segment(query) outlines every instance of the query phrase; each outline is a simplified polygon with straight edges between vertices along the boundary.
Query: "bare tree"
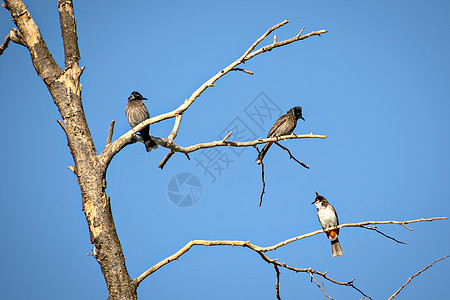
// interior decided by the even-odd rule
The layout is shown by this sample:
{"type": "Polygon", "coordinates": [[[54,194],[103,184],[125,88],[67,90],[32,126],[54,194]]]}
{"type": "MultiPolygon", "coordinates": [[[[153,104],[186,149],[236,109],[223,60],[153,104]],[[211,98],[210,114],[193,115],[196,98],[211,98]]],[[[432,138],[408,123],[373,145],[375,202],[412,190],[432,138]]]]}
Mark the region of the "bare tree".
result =
{"type": "MultiPolygon", "coordinates": [[[[111,161],[118,152],[128,145],[142,140],[136,133],[144,127],[168,119],[174,119],[174,126],[167,138],[153,137],[160,146],[168,149],[167,154],[158,166],[162,169],[174,154],[178,152],[187,155],[192,152],[207,148],[224,146],[233,147],[249,147],[268,142],[275,142],[281,139],[326,138],[326,136],[310,134],[302,135],[291,135],[274,138],[260,139],[248,142],[230,141],[231,132],[218,141],[212,141],[184,147],[174,143],[184,113],[202,93],[222,77],[232,71],[237,71],[252,74],[249,70],[238,67],[245,62],[258,55],[289,44],[326,33],[326,29],[303,34],[304,28],[295,36],[278,42],[275,35],[273,42],[260,48],[256,47],[273,32],[289,22],[286,20],[270,28],[260,37],[237,59],[208,80],[201,86],[175,110],[148,119],[113,141],[114,120],[111,124],[106,144],[103,150],[98,155],[86,120],[81,99],[81,85],[80,80],[84,67],[79,66],[80,55],[72,0],[58,0],[58,6],[65,58],[65,68],[60,67],[53,58],[36,24],[24,3],[20,0],[5,0],[5,7],[10,13],[17,28],[12,28],[0,47],[0,56],[11,41],[24,46],[29,50],[34,68],[47,87],[60,113],[62,121],[58,121],[66,136],[69,149],[74,161],[74,166],[69,168],[75,173],[81,192],[83,209],[89,229],[91,243],[95,245],[94,256],[99,264],[107,285],[110,299],[137,299],[136,289],[144,279],[168,263],[179,258],[195,245],[212,246],[238,246],[247,248],[258,254],[262,260],[274,266],[276,278],[276,297],[280,300],[279,285],[281,268],[297,272],[307,272],[326,297],[331,298],[313,276],[318,276],[335,284],[349,286],[355,289],[365,298],[371,298],[353,285],[353,280],[342,282],[333,279],[323,272],[307,268],[296,268],[268,257],[266,253],[295,241],[321,233],[320,230],[289,239],[269,247],[261,247],[246,241],[215,241],[193,240],[177,252],[148,269],[139,276],[133,279],[129,275],[121,245],[115,227],[110,204],[110,198],[106,193],[106,172],[111,161]]],[[[408,228],[406,224],[426,221],[441,220],[446,218],[431,218],[407,221],[373,221],[344,224],[338,227],[358,227],[374,230],[397,242],[397,240],[368,225],[383,224],[398,224],[408,228]]],[[[293,156],[289,150],[284,148],[297,162],[307,167],[293,156]]],[[[408,282],[390,298],[395,297],[408,282]]]]}

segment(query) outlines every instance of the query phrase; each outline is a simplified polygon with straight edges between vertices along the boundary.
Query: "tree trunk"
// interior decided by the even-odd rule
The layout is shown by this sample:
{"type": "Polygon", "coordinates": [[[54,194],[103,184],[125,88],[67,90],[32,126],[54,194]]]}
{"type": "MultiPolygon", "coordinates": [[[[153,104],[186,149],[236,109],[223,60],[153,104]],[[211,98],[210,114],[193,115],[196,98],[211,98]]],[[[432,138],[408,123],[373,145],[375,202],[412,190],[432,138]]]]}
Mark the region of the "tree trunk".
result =
{"type": "Polygon", "coordinates": [[[105,193],[106,183],[106,167],[100,163],[95,148],[85,117],[81,99],[81,88],[80,77],[83,70],[79,68],[79,56],[75,23],[72,0],[59,1],[59,9],[65,53],[65,67],[64,71],[56,64],[42,37],[38,28],[23,2],[19,0],[5,0],[6,7],[10,12],[30,53],[33,65],[37,73],[44,81],[54,101],[58,108],[63,120],[60,124],[64,130],[67,138],[69,148],[74,160],[75,166],[73,170],[77,177],[81,192],[84,211],[89,228],[91,243],[95,244],[94,255],[100,265],[109,293],[108,299],[137,299],[136,288],[133,284],[126,267],[122,248],[116,232],[111,210],[109,198],[105,193]]]}

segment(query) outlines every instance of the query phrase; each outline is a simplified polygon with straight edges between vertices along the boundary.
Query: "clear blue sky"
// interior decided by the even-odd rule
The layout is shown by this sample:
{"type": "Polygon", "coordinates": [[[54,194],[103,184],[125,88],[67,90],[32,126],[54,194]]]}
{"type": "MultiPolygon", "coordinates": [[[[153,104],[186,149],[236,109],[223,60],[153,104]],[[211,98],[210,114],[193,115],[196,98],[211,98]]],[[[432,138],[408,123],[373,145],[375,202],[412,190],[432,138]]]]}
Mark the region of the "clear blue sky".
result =
{"type": "MultiPolygon", "coordinates": [[[[295,132],[327,134],[327,140],[300,140],[284,142],[296,156],[312,168],[307,170],[294,163],[281,149],[273,148],[266,157],[266,191],[263,206],[258,207],[261,182],[254,149],[248,149],[238,156],[229,149],[220,149],[231,161],[214,182],[195,162],[206,157],[200,152],[192,154],[190,162],[181,154],[174,155],[162,172],[157,166],[166,153],[165,148],[147,154],[142,143],[129,146],[116,156],[109,168],[107,189],[130,275],[135,277],[154,264],[175,252],[192,239],[221,239],[248,240],[258,245],[267,246],[320,228],[312,201],[316,191],[327,197],[337,210],[341,223],[371,220],[403,220],[450,215],[449,157],[450,63],[450,3],[443,1],[290,1],[164,2],[74,1],[82,63],[86,68],[82,78],[84,107],[97,150],[103,149],[111,120],[116,120],[115,138],[130,129],[123,111],[130,91],[137,90],[151,100],[146,103],[153,116],[174,109],[206,80],[240,56],[267,28],[287,18],[292,22],[276,32],[279,40],[292,37],[305,25],[305,32],[326,29],[328,33],[256,57],[245,65],[254,75],[235,72],[229,74],[201,96],[184,116],[177,142],[183,146],[216,139],[238,117],[259,137],[265,136],[271,124],[261,129],[246,115],[245,109],[262,91],[283,111],[301,104],[306,122],[301,122],[295,132]],[[182,208],[170,203],[166,186],[174,176],[184,171],[195,175],[202,184],[202,194],[195,205],[182,208]]],[[[0,83],[2,98],[0,125],[2,136],[0,186],[2,193],[0,215],[1,238],[0,299],[106,299],[107,291],[97,262],[87,254],[92,250],[76,178],[65,166],[73,164],[64,135],[56,121],[60,116],[45,86],[35,72],[25,48],[12,43],[0,58],[0,83]]],[[[343,281],[356,278],[355,284],[374,299],[386,299],[413,274],[436,259],[449,254],[449,221],[410,225],[416,231],[410,232],[399,226],[384,226],[378,228],[409,244],[401,245],[368,230],[353,228],[342,229],[340,238],[344,256],[337,259],[331,257],[330,244],[323,234],[291,244],[267,255],[293,266],[328,271],[332,278],[343,281]]],[[[146,279],[137,290],[141,299],[275,299],[275,272],[257,254],[243,248],[197,247],[146,279]]],[[[450,260],[439,263],[418,277],[399,295],[398,299],[442,299],[446,296],[450,260]]],[[[56,1],[26,2],[57,62],[63,65],[63,53],[56,1]]],[[[282,299],[324,299],[323,295],[307,275],[282,270],[280,287],[282,299]]],[[[326,292],[336,299],[361,299],[357,291],[325,282],[326,292]]],[[[0,36],[2,40],[13,26],[8,11],[0,8],[0,36]]],[[[167,137],[174,123],[170,120],[151,126],[152,135],[167,137]]]]}

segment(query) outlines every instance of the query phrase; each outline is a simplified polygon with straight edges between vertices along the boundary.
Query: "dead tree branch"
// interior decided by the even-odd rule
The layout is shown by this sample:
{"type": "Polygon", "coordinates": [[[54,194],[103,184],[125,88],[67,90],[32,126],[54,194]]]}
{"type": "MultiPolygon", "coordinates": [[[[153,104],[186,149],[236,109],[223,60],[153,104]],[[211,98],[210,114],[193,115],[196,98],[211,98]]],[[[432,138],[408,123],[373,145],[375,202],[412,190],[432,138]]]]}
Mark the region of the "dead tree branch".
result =
{"type": "Polygon", "coordinates": [[[265,193],[265,180],[264,176],[265,178],[264,168],[264,164],[261,160],[261,173],[262,185],[262,189],[260,197],[259,207],[261,207],[264,193],[265,193]]]}
{"type": "Polygon", "coordinates": [[[313,280],[320,290],[323,292],[324,296],[325,296],[330,299],[333,300],[335,300],[327,294],[324,289],[325,288],[320,285],[319,284],[316,280],[313,274],[310,273],[309,275],[311,276],[311,280],[313,280]]]}
{"type": "Polygon", "coordinates": [[[278,300],[281,300],[279,288],[280,276],[281,273],[280,272],[279,267],[275,264],[274,263],[274,267],[276,274],[276,278],[277,278],[275,286],[276,292],[276,296],[278,300]]]}
{"type": "Polygon", "coordinates": [[[234,68],[230,70],[233,71],[240,71],[251,75],[255,74],[253,72],[245,69],[239,68],[234,68]]]}
{"type": "MultiPolygon", "coordinates": [[[[147,277],[158,270],[162,267],[178,259],[195,245],[210,246],[223,246],[242,247],[250,249],[260,255],[263,260],[275,266],[284,268],[298,273],[301,272],[307,273],[311,275],[315,274],[337,285],[350,286],[367,298],[372,299],[359,289],[353,285],[354,279],[347,282],[341,282],[333,279],[327,276],[327,272],[322,272],[309,268],[296,268],[288,265],[275,259],[271,259],[265,255],[265,252],[272,251],[288,244],[323,232],[323,230],[319,230],[289,239],[269,247],[263,247],[253,244],[248,241],[218,240],[213,241],[203,240],[192,240],[174,254],[162,260],[155,265],[148,269],[139,276],[133,280],[133,284],[137,286],[147,277]]],[[[384,224],[395,224],[400,225],[421,222],[427,222],[448,219],[445,217],[434,217],[436,218],[431,218],[402,221],[369,221],[357,223],[349,223],[340,225],[339,228],[350,227],[362,227],[367,225],[384,224]]],[[[277,279],[276,290],[278,287],[277,296],[279,298],[279,275],[277,271],[277,279]]]]}
{"type": "Polygon", "coordinates": [[[168,137],[168,140],[173,140],[177,136],[179,128],[181,124],[182,114],[178,114],[175,119],[175,123],[173,129],[168,137]]]}
{"type": "Polygon", "coordinates": [[[360,293],[365,297],[369,299],[372,299],[354,285],[354,280],[356,279],[353,279],[347,282],[340,282],[333,279],[327,276],[327,272],[321,272],[314,270],[311,268],[298,268],[292,267],[284,263],[278,262],[275,261],[276,264],[287,269],[295,272],[298,273],[302,272],[310,274],[314,274],[318,275],[327,280],[337,285],[346,286],[352,287],[354,289],[360,293]]]}
{"type": "MultiPolygon", "coordinates": [[[[262,204],[263,196],[265,192],[265,181],[264,164],[262,160],[261,162],[261,169],[262,187],[262,191],[260,197],[259,208],[262,204]]],[[[276,140],[274,143],[289,153],[290,157],[291,158],[304,167],[308,169],[310,168],[308,167],[310,166],[306,165],[293,156],[289,149],[283,146],[279,143],[276,140]]],[[[254,146],[258,153],[259,154],[260,153],[259,149],[255,146],[254,146]]],[[[283,137],[277,137],[277,140],[283,139],[283,137]]],[[[313,134],[312,132],[311,135],[313,134]]]]}
{"type": "MultiPolygon", "coordinates": [[[[214,85],[215,82],[241,64],[255,56],[281,46],[287,45],[313,36],[319,36],[327,32],[326,30],[314,31],[305,35],[298,35],[295,37],[268,45],[256,50],[255,51],[256,46],[275,30],[290,22],[286,20],[271,27],[249,47],[243,55],[226,67],[222,69],[216,74],[204,83],[187,99],[179,107],[172,111],[149,119],[139,124],[113,142],[105,147],[100,155],[100,159],[102,162],[104,167],[106,168],[113,157],[123,148],[131,143],[134,134],[147,125],[155,123],[172,118],[176,118],[174,126],[172,131],[167,140],[173,140],[177,135],[181,120],[184,113],[206,89],[214,85]]],[[[170,151],[188,153],[183,151],[177,151],[177,149],[168,146],[165,148],[170,148],[169,153],[170,151]]],[[[159,164],[163,166],[172,155],[167,154],[165,159],[166,161],[159,164]]]]}
{"type": "MultiPolygon", "coordinates": [[[[394,224],[399,225],[410,224],[420,222],[428,222],[447,219],[447,217],[437,217],[433,218],[423,218],[414,220],[404,221],[368,221],[356,223],[348,223],[339,225],[338,228],[351,227],[360,227],[368,225],[374,225],[381,224],[379,225],[394,224]]],[[[316,235],[323,232],[323,230],[318,230],[313,232],[295,237],[284,241],[277,244],[269,247],[265,247],[262,251],[266,252],[267,251],[272,251],[280,247],[290,243],[296,241],[316,235]]]]}
{"type": "MultiPolygon", "coordinates": [[[[296,139],[315,138],[324,139],[328,137],[325,135],[306,134],[300,135],[291,134],[286,136],[274,137],[264,139],[260,138],[261,139],[245,142],[241,142],[226,140],[227,136],[222,140],[196,144],[186,147],[180,146],[170,139],[163,138],[152,136],[152,139],[160,146],[170,149],[170,150],[165,157],[159,164],[159,168],[163,168],[167,162],[175,152],[178,152],[186,154],[200,150],[215,147],[221,147],[225,146],[232,147],[248,147],[269,142],[274,142],[283,139],[296,139]]],[[[104,150],[99,156],[99,158],[104,167],[106,168],[110,161],[114,156],[117,153],[124,147],[118,148],[119,144],[114,143],[107,145],[104,150]]],[[[133,128],[120,138],[118,139],[123,139],[127,141],[127,145],[137,142],[141,142],[142,138],[138,135],[135,134],[137,129],[141,124],[133,128]]],[[[147,120],[152,120],[153,118],[147,120]]]]}
{"type": "MultiPolygon", "coordinates": [[[[298,135],[293,134],[285,136],[267,138],[265,139],[261,139],[245,142],[239,142],[226,140],[227,136],[223,139],[219,141],[214,141],[205,143],[201,143],[193,145],[187,147],[183,147],[178,145],[172,140],[163,138],[153,137],[153,138],[157,144],[163,147],[168,148],[173,152],[190,153],[202,149],[225,146],[236,147],[247,147],[265,143],[273,141],[277,141],[280,139],[293,139],[316,138],[324,139],[328,136],[322,135],[318,135],[310,134],[298,135]]],[[[164,159],[164,165],[162,161],[160,164],[160,167],[165,165],[168,159],[164,159]]]]}
{"type": "MultiPolygon", "coordinates": [[[[264,193],[265,193],[265,180],[264,175],[265,177],[264,168],[264,164],[262,160],[261,163],[261,173],[262,185],[262,189],[260,197],[259,207],[261,207],[264,193]]],[[[258,147],[254,146],[254,147],[258,153],[258,156],[260,153],[258,147]]]]}
{"type": "Polygon", "coordinates": [[[392,296],[387,299],[390,300],[391,300],[397,296],[401,291],[404,288],[409,284],[414,277],[416,277],[426,270],[431,267],[437,262],[445,259],[449,257],[448,254],[447,256],[437,259],[433,262],[415,274],[410,277],[409,278],[392,296]]]}
{"type": "Polygon", "coordinates": [[[169,151],[163,159],[159,164],[158,167],[162,170],[167,162],[172,156],[175,152],[173,151],[169,151]]]}
{"type": "Polygon", "coordinates": [[[25,42],[22,38],[20,32],[16,28],[12,28],[9,33],[5,38],[4,42],[0,45],[0,54],[1,56],[8,46],[10,41],[12,41],[18,44],[22,45],[26,47],[26,43],[25,42]]]}
{"type": "Polygon", "coordinates": [[[261,139],[245,142],[240,142],[223,139],[219,141],[215,141],[197,144],[185,147],[179,146],[174,142],[164,138],[153,137],[153,138],[157,144],[163,147],[173,150],[174,152],[189,153],[202,149],[225,146],[236,147],[245,147],[254,146],[259,144],[263,144],[269,142],[274,142],[280,139],[296,139],[315,138],[324,139],[328,136],[324,135],[320,135],[308,134],[298,135],[292,134],[290,135],[261,139]]]}
{"type": "Polygon", "coordinates": [[[291,159],[293,159],[302,166],[308,169],[309,169],[309,166],[303,163],[293,156],[289,149],[288,148],[281,145],[280,143],[276,142],[274,143],[284,150],[287,151],[291,159]]]}
{"type": "MultiPolygon", "coordinates": [[[[266,255],[264,253],[264,247],[257,246],[247,241],[218,241],[196,240],[192,240],[174,254],[166,258],[147,270],[138,277],[133,280],[133,284],[137,286],[147,277],[165,265],[175,260],[176,260],[191,249],[194,245],[211,246],[229,246],[236,247],[238,246],[251,249],[259,255],[263,260],[277,268],[281,267],[298,273],[316,274],[329,281],[335,284],[345,286],[350,286],[359,291],[362,295],[367,296],[353,285],[353,280],[346,282],[341,282],[327,276],[327,272],[322,272],[309,268],[297,268],[290,266],[285,263],[279,262],[275,259],[271,259],[266,255]]],[[[277,271],[277,277],[276,290],[278,286],[276,293],[279,300],[279,274],[277,271]]]]}
{"type": "Polygon", "coordinates": [[[376,226],[366,227],[368,226],[361,226],[361,227],[366,229],[375,231],[380,234],[386,237],[387,238],[391,239],[398,243],[403,244],[407,244],[409,243],[403,242],[402,242],[388,235],[387,235],[379,230],[378,230],[376,226]]]}

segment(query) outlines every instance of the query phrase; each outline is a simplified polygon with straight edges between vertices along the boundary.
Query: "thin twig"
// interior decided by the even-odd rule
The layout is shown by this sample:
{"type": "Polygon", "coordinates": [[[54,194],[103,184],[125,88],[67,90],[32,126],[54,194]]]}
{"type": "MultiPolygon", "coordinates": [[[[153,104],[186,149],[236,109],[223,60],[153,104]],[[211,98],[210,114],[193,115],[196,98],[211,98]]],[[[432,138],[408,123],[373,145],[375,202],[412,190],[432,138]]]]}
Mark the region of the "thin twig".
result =
{"type": "Polygon", "coordinates": [[[276,272],[276,276],[277,280],[275,285],[276,291],[276,296],[278,300],[281,300],[279,287],[280,277],[280,273],[281,275],[279,268],[276,264],[273,264],[274,268],[276,272]]]}
{"type": "Polygon", "coordinates": [[[360,293],[365,297],[369,299],[371,299],[372,298],[368,296],[353,284],[355,279],[353,279],[347,282],[340,282],[333,279],[327,276],[327,272],[321,272],[314,270],[310,268],[302,268],[304,269],[296,268],[292,267],[284,263],[278,262],[274,262],[278,265],[287,269],[297,272],[303,272],[316,274],[329,281],[337,285],[348,286],[349,286],[356,290],[360,293]]]}
{"type": "Polygon", "coordinates": [[[264,168],[264,164],[261,160],[261,171],[262,185],[262,189],[260,197],[259,207],[261,207],[264,193],[265,193],[265,180],[264,176],[265,178],[264,168]]]}
{"type": "Polygon", "coordinates": [[[64,126],[64,124],[61,120],[57,120],[57,122],[63,130],[66,134],[65,124],[64,126]]]}
{"type": "Polygon", "coordinates": [[[234,68],[229,71],[241,71],[248,74],[253,75],[255,74],[251,71],[245,69],[239,68],[234,68]]]}
{"type": "Polygon", "coordinates": [[[109,131],[106,143],[106,145],[111,144],[112,139],[114,130],[115,120],[112,120],[111,124],[110,125],[109,131]]]}
{"type": "Polygon", "coordinates": [[[173,140],[177,136],[178,132],[181,122],[182,118],[182,114],[180,114],[176,116],[174,126],[169,136],[168,137],[169,140],[173,140]]]}
{"type": "Polygon", "coordinates": [[[397,296],[401,291],[404,287],[410,283],[413,278],[419,275],[426,270],[431,267],[437,262],[445,259],[449,257],[448,255],[446,256],[435,260],[435,261],[424,268],[422,269],[418,272],[410,277],[409,278],[392,296],[387,299],[390,300],[391,300],[397,296]]]}
{"type": "Polygon", "coordinates": [[[284,150],[287,151],[291,159],[293,159],[302,166],[308,169],[309,169],[309,166],[303,163],[293,156],[289,149],[288,148],[283,146],[277,142],[273,142],[284,150]]]}
{"type": "MultiPolygon", "coordinates": [[[[372,300],[372,298],[367,295],[361,291],[361,290],[352,284],[352,286],[351,284],[352,288],[353,288],[363,295],[363,298],[362,299],[366,298],[370,300],[372,300]]],[[[353,283],[354,280],[352,280],[352,283],[353,283]]]]}
{"type": "MultiPolygon", "coordinates": [[[[184,113],[179,113],[181,114],[176,115],[173,129],[168,137],[168,140],[171,144],[176,137],[181,123],[181,122],[183,114],[184,113]]],[[[162,170],[164,166],[174,153],[172,150],[169,150],[165,157],[164,156],[164,160],[159,163],[159,166],[161,169],[162,170]]]]}
{"type": "MultiPolygon", "coordinates": [[[[171,150],[170,150],[159,164],[158,167],[162,170],[167,162],[170,158],[175,152],[171,150]]],[[[189,157],[188,158],[189,160],[189,157]]]]}
{"type": "Polygon", "coordinates": [[[306,27],[303,27],[297,36],[298,37],[302,34],[305,28],[306,27]]]}
{"type": "Polygon", "coordinates": [[[380,234],[388,238],[393,240],[398,243],[403,244],[407,244],[409,243],[403,242],[402,242],[390,236],[389,236],[377,229],[377,227],[373,226],[374,227],[361,226],[361,227],[366,229],[375,231],[380,234]]]}
{"type": "Polygon", "coordinates": [[[3,43],[0,46],[0,55],[3,54],[4,51],[8,46],[11,39],[10,34],[11,36],[11,31],[5,38],[3,43]]]}
{"type": "Polygon", "coordinates": [[[302,272],[310,274],[316,274],[329,281],[333,283],[338,285],[347,286],[351,287],[369,299],[372,299],[354,285],[354,279],[351,280],[347,282],[340,282],[333,279],[327,276],[327,272],[321,272],[314,270],[311,268],[297,268],[290,266],[285,263],[281,262],[278,262],[277,259],[271,259],[266,256],[263,252],[254,250],[265,260],[265,261],[275,266],[282,267],[284,268],[295,272],[298,273],[302,272]]]}
{"type": "Polygon", "coordinates": [[[230,131],[221,141],[221,142],[225,142],[231,135],[233,132],[234,131],[230,131]]]}
{"type": "Polygon", "coordinates": [[[401,225],[410,231],[415,231],[404,224],[401,225]]]}
{"type": "MultiPolygon", "coordinates": [[[[262,185],[262,189],[260,197],[259,207],[261,207],[264,193],[265,193],[265,181],[264,174],[265,176],[264,169],[264,164],[262,160],[261,163],[261,171],[262,185]]],[[[254,147],[258,153],[258,156],[260,153],[258,147],[254,146],[254,147]]]]}
{"type": "Polygon", "coordinates": [[[312,279],[319,288],[323,293],[326,297],[332,300],[335,300],[327,294],[326,293],[323,287],[319,285],[319,284],[316,280],[313,274],[311,273],[308,274],[310,275],[312,279]]]}

